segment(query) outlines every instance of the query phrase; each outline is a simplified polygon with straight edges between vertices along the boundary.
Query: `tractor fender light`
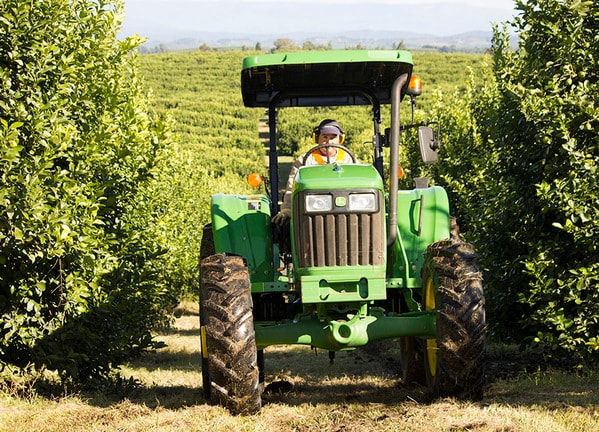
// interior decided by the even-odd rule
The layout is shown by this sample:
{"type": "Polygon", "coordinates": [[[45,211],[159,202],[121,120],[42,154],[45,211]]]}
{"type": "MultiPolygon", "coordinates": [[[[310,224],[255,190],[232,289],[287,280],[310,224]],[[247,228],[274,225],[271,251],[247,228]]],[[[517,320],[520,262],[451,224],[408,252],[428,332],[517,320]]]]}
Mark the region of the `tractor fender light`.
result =
{"type": "Polygon", "coordinates": [[[264,179],[262,175],[255,173],[253,173],[247,176],[247,183],[252,187],[256,188],[263,184],[264,179]]]}

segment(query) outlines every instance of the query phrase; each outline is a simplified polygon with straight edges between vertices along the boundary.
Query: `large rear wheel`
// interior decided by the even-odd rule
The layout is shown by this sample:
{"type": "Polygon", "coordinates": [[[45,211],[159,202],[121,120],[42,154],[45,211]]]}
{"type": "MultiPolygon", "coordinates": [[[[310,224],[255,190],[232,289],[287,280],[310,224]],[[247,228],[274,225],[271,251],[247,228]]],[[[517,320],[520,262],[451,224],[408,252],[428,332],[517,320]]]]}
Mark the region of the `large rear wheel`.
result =
{"type": "Polygon", "coordinates": [[[259,371],[253,319],[251,288],[248,270],[242,257],[220,253],[204,258],[201,263],[200,296],[200,318],[201,330],[203,387],[206,398],[211,402],[226,407],[234,414],[250,414],[259,411],[261,407],[261,395],[259,383],[259,371]]]}
{"type": "Polygon", "coordinates": [[[453,396],[464,399],[479,400],[483,397],[485,340],[486,323],[482,279],[477,263],[477,256],[472,245],[464,242],[456,235],[451,239],[435,242],[427,248],[422,272],[424,309],[436,311],[436,338],[426,340],[424,358],[427,386],[433,396],[453,396]]]}
{"type": "Polygon", "coordinates": [[[214,236],[212,229],[212,224],[206,224],[203,228],[203,232],[201,241],[200,246],[200,264],[203,259],[207,257],[215,254],[214,236]]]}
{"type": "Polygon", "coordinates": [[[411,385],[413,384],[424,385],[426,381],[424,366],[424,361],[422,343],[418,338],[412,336],[400,337],[400,359],[402,370],[402,381],[404,385],[411,385]]]}

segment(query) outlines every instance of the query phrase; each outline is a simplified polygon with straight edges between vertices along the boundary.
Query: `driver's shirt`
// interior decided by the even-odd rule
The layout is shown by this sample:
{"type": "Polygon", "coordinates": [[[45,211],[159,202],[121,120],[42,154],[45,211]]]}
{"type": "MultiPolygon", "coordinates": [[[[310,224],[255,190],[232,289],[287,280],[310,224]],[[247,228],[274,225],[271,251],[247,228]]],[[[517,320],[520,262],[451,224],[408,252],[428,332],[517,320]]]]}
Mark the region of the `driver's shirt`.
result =
{"type": "Polygon", "coordinates": [[[303,165],[311,165],[331,163],[336,162],[340,164],[343,163],[351,163],[351,158],[349,158],[349,162],[345,162],[344,159],[346,156],[346,152],[342,149],[337,149],[336,155],[332,158],[322,154],[317,150],[313,151],[306,159],[303,165]]]}
{"type": "Polygon", "coordinates": [[[351,157],[347,152],[340,148],[338,148],[337,153],[334,157],[330,157],[327,163],[327,156],[322,154],[317,150],[315,150],[306,157],[304,162],[304,155],[302,155],[296,159],[291,169],[282,203],[281,210],[288,209],[289,211],[291,207],[292,189],[297,171],[302,166],[306,166],[330,163],[347,164],[354,163],[351,157]]]}

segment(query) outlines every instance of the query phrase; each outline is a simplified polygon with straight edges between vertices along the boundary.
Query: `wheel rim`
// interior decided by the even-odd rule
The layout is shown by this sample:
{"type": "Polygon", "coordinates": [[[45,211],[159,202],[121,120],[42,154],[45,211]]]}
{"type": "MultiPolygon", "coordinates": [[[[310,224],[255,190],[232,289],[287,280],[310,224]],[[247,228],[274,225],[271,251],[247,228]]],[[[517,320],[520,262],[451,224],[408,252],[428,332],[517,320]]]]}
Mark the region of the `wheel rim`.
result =
{"type": "MultiPolygon", "coordinates": [[[[436,338],[432,339],[426,339],[426,356],[427,362],[426,362],[428,370],[431,376],[435,377],[437,368],[437,342],[436,338]]],[[[425,286],[425,310],[434,310],[436,306],[435,301],[435,296],[433,282],[432,278],[428,277],[426,281],[425,286]]]]}

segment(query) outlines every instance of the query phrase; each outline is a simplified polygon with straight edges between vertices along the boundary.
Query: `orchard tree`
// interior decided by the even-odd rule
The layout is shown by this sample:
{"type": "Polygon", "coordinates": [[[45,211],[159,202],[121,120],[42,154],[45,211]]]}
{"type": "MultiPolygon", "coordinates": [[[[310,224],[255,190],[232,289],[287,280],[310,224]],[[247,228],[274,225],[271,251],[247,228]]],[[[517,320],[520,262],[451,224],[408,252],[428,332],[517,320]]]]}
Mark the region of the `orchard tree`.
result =
{"type": "Polygon", "coordinates": [[[508,30],[496,28],[492,50],[493,62],[484,86],[471,85],[448,114],[436,109],[446,130],[443,162],[436,169],[449,189],[458,209],[465,231],[478,245],[487,281],[490,321],[495,323],[495,332],[557,350],[574,352],[586,357],[599,349],[599,184],[596,177],[599,160],[599,108],[596,101],[599,90],[599,43],[599,2],[575,0],[530,0],[515,2],[519,14],[512,23],[519,37],[519,48],[513,51],[508,30]]]}
{"type": "Polygon", "coordinates": [[[299,48],[291,39],[287,38],[279,38],[274,41],[274,48],[272,48],[271,52],[290,51],[295,51],[299,49],[299,48]]]}
{"type": "Polygon", "coordinates": [[[80,380],[107,376],[113,367],[144,350],[156,346],[149,332],[163,319],[163,310],[174,298],[160,280],[161,271],[159,257],[166,249],[155,241],[147,196],[160,157],[171,141],[169,128],[150,116],[136,68],[134,51],[143,41],[135,37],[119,41],[116,37],[123,15],[123,2],[104,0],[5,0],[0,3],[0,311],[3,325],[0,329],[0,366],[48,368],[58,370],[64,379],[80,380]]]}

